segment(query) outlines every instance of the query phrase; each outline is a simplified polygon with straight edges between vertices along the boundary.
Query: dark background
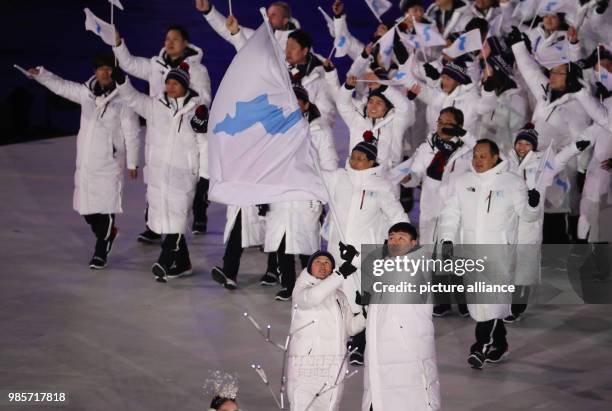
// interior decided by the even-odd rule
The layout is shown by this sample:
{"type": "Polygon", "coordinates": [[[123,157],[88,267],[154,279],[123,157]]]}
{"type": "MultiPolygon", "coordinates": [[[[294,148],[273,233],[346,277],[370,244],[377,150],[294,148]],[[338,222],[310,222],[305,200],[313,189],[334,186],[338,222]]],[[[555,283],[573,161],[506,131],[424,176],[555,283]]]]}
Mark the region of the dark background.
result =
{"type": "MultiPolygon", "coordinates": [[[[91,32],[85,31],[83,8],[88,7],[100,18],[110,22],[110,5],[107,0],[3,0],[1,8],[3,17],[0,60],[0,145],[34,139],[73,134],[78,131],[79,107],[52,94],[39,84],[26,78],[11,66],[16,63],[26,68],[40,65],[69,80],[83,82],[92,75],[91,58],[99,52],[109,52],[110,48],[91,32]]],[[[195,0],[122,0],[125,11],[115,10],[115,22],[133,55],[147,57],[158,54],[162,47],[166,28],[172,24],[180,24],[188,29],[192,43],[204,49],[203,62],[209,70],[214,93],[235,53],[234,48],[214,32],[194,6],[195,0]]],[[[312,34],[316,51],[327,57],[333,44],[322,16],[316,6],[321,6],[330,16],[333,0],[289,0],[293,13],[303,28],[312,34]]],[[[363,0],[345,0],[349,27],[356,37],[363,41],[367,40],[376,28],[377,21],[363,0]]],[[[240,23],[255,29],[262,21],[258,8],[269,5],[270,1],[256,0],[233,0],[233,10],[240,23]]],[[[399,15],[398,0],[393,0],[394,7],[385,14],[384,19],[393,19],[399,15]]],[[[352,62],[349,57],[334,60],[344,74],[352,62]]],[[[212,2],[225,16],[228,11],[228,1],[216,0],[212,2]]],[[[141,90],[145,89],[145,83],[138,80],[134,82],[141,90]]]]}

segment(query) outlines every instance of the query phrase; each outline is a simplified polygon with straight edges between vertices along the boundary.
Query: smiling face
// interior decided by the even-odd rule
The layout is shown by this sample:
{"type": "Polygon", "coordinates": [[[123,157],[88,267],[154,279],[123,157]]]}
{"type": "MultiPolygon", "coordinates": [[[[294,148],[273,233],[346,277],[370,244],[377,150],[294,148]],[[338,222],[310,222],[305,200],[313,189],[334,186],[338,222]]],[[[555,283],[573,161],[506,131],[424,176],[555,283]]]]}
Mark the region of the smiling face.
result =
{"type": "Polygon", "coordinates": [[[363,151],[353,150],[349,159],[349,164],[353,170],[363,170],[371,168],[374,166],[375,162],[374,160],[369,160],[366,155],[363,151]]]}
{"type": "Polygon", "coordinates": [[[388,110],[386,102],[381,98],[377,96],[372,96],[368,99],[367,108],[367,116],[373,119],[378,119],[384,117],[388,110]]]}
{"type": "Polygon", "coordinates": [[[323,280],[329,276],[332,272],[332,262],[327,256],[321,255],[314,259],[311,266],[311,273],[315,278],[323,280]]]}
{"type": "Polygon", "coordinates": [[[271,5],[267,10],[267,14],[270,24],[274,30],[283,30],[286,26],[290,20],[286,16],[284,9],[278,5],[271,5]]]}
{"type": "Polygon", "coordinates": [[[451,94],[459,84],[459,82],[454,79],[446,74],[442,74],[440,78],[442,80],[441,81],[440,85],[442,90],[447,94],[451,94]]]}
{"type": "Polygon", "coordinates": [[[409,233],[401,232],[393,232],[389,234],[387,243],[388,247],[389,255],[393,257],[398,256],[404,255],[411,251],[417,244],[417,240],[412,238],[412,237],[409,233]]]}
{"type": "Polygon", "coordinates": [[[95,71],[95,75],[96,79],[101,86],[103,87],[107,87],[111,85],[113,81],[111,76],[112,74],[112,67],[108,66],[99,66],[95,71]]]}
{"type": "Polygon", "coordinates": [[[529,152],[533,151],[533,145],[529,142],[525,140],[517,140],[514,146],[515,151],[519,157],[520,158],[524,158],[529,152]]]}
{"type": "Polygon", "coordinates": [[[558,91],[563,91],[566,89],[567,79],[567,65],[563,64],[555,67],[550,70],[549,77],[549,82],[551,90],[558,91]]]}
{"type": "Polygon", "coordinates": [[[306,57],[309,52],[309,48],[303,48],[294,38],[289,38],[287,41],[285,52],[287,64],[288,63],[293,66],[293,65],[304,64],[306,61],[306,57]]]}
{"type": "Polygon", "coordinates": [[[186,95],[186,89],[177,81],[173,79],[168,79],[165,84],[166,86],[166,92],[168,97],[171,98],[178,98],[182,97],[186,95]]]}
{"type": "Polygon", "coordinates": [[[188,43],[187,40],[182,37],[181,33],[177,30],[169,30],[166,35],[165,40],[164,46],[166,54],[171,58],[175,59],[181,56],[186,48],[188,43]]]}
{"type": "Polygon", "coordinates": [[[481,173],[485,172],[489,170],[495,166],[499,160],[499,155],[492,154],[489,144],[483,143],[479,143],[474,147],[473,151],[473,155],[472,164],[474,169],[477,173],[481,173]]]}
{"type": "Polygon", "coordinates": [[[545,30],[549,32],[553,32],[559,30],[561,21],[557,15],[547,15],[543,16],[543,21],[542,23],[545,30]]]}

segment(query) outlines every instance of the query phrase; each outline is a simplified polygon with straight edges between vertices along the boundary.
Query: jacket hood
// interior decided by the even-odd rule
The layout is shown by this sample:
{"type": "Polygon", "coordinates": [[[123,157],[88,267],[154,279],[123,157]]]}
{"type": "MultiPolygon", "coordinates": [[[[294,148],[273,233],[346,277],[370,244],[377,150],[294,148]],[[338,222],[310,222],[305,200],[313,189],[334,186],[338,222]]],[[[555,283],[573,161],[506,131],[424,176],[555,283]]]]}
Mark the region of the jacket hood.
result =
{"type": "Polygon", "coordinates": [[[380,191],[385,189],[388,183],[384,175],[386,171],[385,167],[381,165],[377,165],[371,168],[363,170],[356,170],[351,168],[347,161],[346,170],[352,185],[363,190],[376,191],[380,191]]]}
{"type": "Polygon", "coordinates": [[[494,178],[494,176],[498,175],[508,170],[509,166],[509,161],[500,157],[500,162],[495,166],[489,170],[482,173],[478,173],[473,167],[473,163],[470,163],[470,169],[479,179],[484,180],[488,180],[494,178]]]}
{"type": "MultiPolygon", "coordinates": [[[[195,63],[201,63],[203,56],[203,50],[200,48],[190,43],[188,43],[184,53],[183,57],[177,60],[179,64],[183,61],[195,63]]],[[[167,63],[167,56],[164,47],[159,51],[158,57],[167,63]]]]}

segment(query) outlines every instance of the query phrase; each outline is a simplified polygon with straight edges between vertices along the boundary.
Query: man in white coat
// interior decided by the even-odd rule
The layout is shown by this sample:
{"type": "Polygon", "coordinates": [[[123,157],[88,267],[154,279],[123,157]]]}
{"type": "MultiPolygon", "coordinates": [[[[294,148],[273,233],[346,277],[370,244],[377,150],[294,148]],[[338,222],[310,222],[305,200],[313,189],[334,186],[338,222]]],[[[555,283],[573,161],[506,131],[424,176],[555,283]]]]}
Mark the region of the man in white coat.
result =
{"type": "MultiPolygon", "coordinates": [[[[121,67],[128,73],[149,83],[149,96],[156,97],[165,91],[165,79],[170,70],[177,67],[183,62],[189,63],[190,81],[190,88],[197,93],[202,104],[209,106],[212,99],[210,78],[207,69],[201,62],[203,55],[202,49],[190,43],[188,33],[182,26],[172,26],[167,29],[164,45],[159,54],[150,58],[136,57],[129,52],[125,41],[117,31],[116,36],[116,44],[113,51],[121,67]]],[[[207,216],[208,167],[201,169],[193,205],[193,213],[194,219],[192,227],[193,234],[201,234],[206,232],[207,216]]],[[[153,231],[147,226],[146,230],[138,236],[138,241],[145,243],[154,243],[161,240],[161,236],[153,231]]],[[[145,141],[145,165],[149,160],[149,149],[145,141]]],[[[147,135],[149,131],[147,126],[147,135]]]]}
{"type": "Polygon", "coordinates": [[[137,179],[139,147],[139,125],[138,116],[119,98],[112,75],[121,69],[116,67],[112,56],[101,56],[94,58],[95,75],[84,84],[64,80],[42,67],[33,68],[28,71],[34,79],[55,93],[81,106],[80,127],[76,143],[76,168],[74,180],[75,186],[73,201],[73,209],[83,216],[96,237],[95,251],[89,265],[90,269],[104,269],[107,265],[107,258],[117,234],[115,223],[115,214],[122,213],[123,168],[127,162],[130,179],[137,179]]]}
{"type": "Polygon", "coordinates": [[[129,106],[146,119],[149,130],[147,135],[148,161],[144,170],[147,180],[148,223],[154,232],[166,235],[162,243],[162,250],[157,262],[152,266],[152,271],[158,282],[166,282],[166,278],[174,278],[192,274],[192,267],[186,242],[184,237],[201,167],[207,167],[207,158],[203,153],[205,149],[208,118],[208,109],[199,101],[197,93],[189,88],[190,81],[189,66],[184,62],[177,68],[171,70],[166,77],[166,91],[155,98],[136,91],[126,79],[118,80],[120,94],[129,106]]]}
{"type": "MultiPolygon", "coordinates": [[[[438,376],[431,303],[409,299],[410,303],[403,296],[395,295],[388,297],[378,294],[372,294],[370,304],[367,310],[366,332],[367,340],[364,375],[364,391],[361,411],[422,411],[439,410],[441,406],[440,391],[440,384],[438,376]]],[[[387,242],[388,254],[382,257],[392,259],[403,256],[412,259],[431,258],[431,250],[418,246],[417,230],[411,224],[403,222],[394,225],[389,229],[387,242]]],[[[394,273],[386,271],[385,276],[392,275],[399,280],[404,276],[408,276],[407,272],[394,273]]],[[[428,279],[428,272],[417,272],[416,275],[428,279]]]]}
{"type": "MultiPolygon", "coordinates": [[[[473,149],[472,169],[457,179],[449,191],[440,216],[440,242],[443,250],[442,254],[445,259],[451,256],[453,243],[489,245],[498,244],[505,247],[500,253],[505,254],[508,248],[517,244],[519,221],[533,222],[538,219],[540,195],[536,189],[528,190],[524,181],[518,176],[508,170],[508,162],[500,157],[499,148],[492,140],[480,139],[473,149]]],[[[468,297],[468,309],[472,318],[477,321],[475,333],[476,341],[471,347],[468,362],[474,368],[480,369],[486,362],[500,362],[508,351],[505,328],[502,320],[510,314],[509,304],[471,304],[468,297]]],[[[510,285],[515,256],[503,261],[496,261],[496,266],[504,267],[506,271],[502,273],[486,273],[492,276],[502,276],[510,285]]]]}
{"type": "Polygon", "coordinates": [[[346,345],[348,337],[363,331],[366,321],[362,313],[354,315],[350,308],[347,298],[341,291],[343,281],[355,272],[356,268],[348,263],[344,263],[336,270],[333,255],[325,251],[318,251],[311,256],[306,269],[300,274],[293,292],[293,301],[294,305],[290,330],[293,334],[290,343],[287,372],[288,382],[288,395],[292,411],[337,411],[340,406],[343,388],[343,379],[347,368],[346,345]],[[325,383],[326,393],[317,395],[325,383]]]}

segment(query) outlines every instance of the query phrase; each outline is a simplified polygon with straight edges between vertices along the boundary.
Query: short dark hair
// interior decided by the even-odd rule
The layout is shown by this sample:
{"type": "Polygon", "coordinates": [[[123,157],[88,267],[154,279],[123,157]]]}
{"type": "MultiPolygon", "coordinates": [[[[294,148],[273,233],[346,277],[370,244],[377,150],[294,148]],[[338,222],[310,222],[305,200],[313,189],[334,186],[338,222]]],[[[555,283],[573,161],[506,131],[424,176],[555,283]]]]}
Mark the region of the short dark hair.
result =
{"type": "Polygon", "coordinates": [[[388,235],[399,232],[406,233],[410,234],[410,235],[413,240],[417,240],[418,234],[417,229],[411,224],[407,222],[399,222],[390,227],[388,231],[388,235]]]}
{"type": "Polygon", "coordinates": [[[177,25],[172,25],[167,28],[166,33],[166,34],[171,31],[175,31],[179,32],[179,33],[183,39],[183,40],[187,41],[189,40],[189,36],[188,32],[183,26],[177,25]]]}
{"type": "Polygon", "coordinates": [[[284,17],[288,19],[292,19],[292,13],[290,5],[286,2],[282,1],[277,1],[272,3],[271,3],[269,7],[275,6],[280,7],[283,9],[284,17]]]}
{"type": "Polygon", "coordinates": [[[476,145],[481,144],[487,144],[489,147],[491,155],[495,155],[499,156],[500,152],[499,147],[495,141],[485,138],[477,140],[476,145]]]}
{"type": "Polygon", "coordinates": [[[293,39],[297,42],[299,43],[302,48],[309,48],[309,50],[312,46],[312,39],[311,35],[307,32],[301,29],[298,29],[291,32],[288,37],[293,39]]]}
{"type": "Polygon", "coordinates": [[[489,28],[489,23],[484,19],[476,17],[474,17],[466,24],[465,28],[465,32],[468,32],[474,29],[478,29],[482,33],[480,34],[485,34],[488,32],[489,28]]]}
{"type": "Polygon", "coordinates": [[[464,123],[464,116],[463,112],[455,107],[451,106],[444,108],[438,113],[441,115],[445,113],[449,113],[452,114],[458,126],[462,127],[464,123]]]}

